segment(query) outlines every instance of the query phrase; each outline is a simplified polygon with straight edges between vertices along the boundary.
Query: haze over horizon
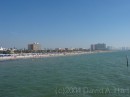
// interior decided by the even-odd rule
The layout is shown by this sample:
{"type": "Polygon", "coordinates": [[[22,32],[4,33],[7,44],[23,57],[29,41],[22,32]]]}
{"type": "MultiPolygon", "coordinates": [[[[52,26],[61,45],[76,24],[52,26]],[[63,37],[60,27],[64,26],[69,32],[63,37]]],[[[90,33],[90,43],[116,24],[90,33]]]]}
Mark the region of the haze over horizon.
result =
{"type": "Polygon", "coordinates": [[[27,48],[27,44],[35,42],[39,42],[42,46],[44,48],[54,48],[59,47],[63,48],[68,47],[68,48],[72,47],[77,48],[81,47],[84,48],[89,48],[91,44],[100,43],[104,43],[111,46],[118,47],[127,46],[125,47],[130,47],[130,1],[128,0],[0,0],[0,46],[5,47],[14,47],[14,46],[18,48],[27,48]]]}

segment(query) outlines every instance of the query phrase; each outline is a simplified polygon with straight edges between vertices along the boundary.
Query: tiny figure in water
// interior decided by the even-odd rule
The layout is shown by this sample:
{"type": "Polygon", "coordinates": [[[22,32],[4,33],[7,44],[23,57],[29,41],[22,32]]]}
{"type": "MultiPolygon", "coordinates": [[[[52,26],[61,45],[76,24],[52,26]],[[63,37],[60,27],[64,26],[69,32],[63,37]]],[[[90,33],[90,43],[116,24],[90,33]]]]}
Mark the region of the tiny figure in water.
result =
{"type": "Polygon", "coordinates": [[[128,56],[126,54],[127,66],[128,68],[128,56]]]}

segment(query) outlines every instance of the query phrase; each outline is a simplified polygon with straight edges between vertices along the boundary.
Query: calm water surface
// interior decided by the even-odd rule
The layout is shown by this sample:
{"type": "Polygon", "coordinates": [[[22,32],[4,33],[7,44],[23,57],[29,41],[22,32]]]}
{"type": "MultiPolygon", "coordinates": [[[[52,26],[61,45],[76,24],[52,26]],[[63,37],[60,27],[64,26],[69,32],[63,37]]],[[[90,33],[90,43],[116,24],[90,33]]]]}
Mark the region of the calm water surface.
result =
{"type": "Polygon", "coordinates": [[[129,61],[130,59],[130,51],[126,52],[119,52],[105,53],[85,55],[72,56],[58,57],[47,58],[33,59],[17,60],[0,62],[0,97],[130,97],[130,67],[127,68],[126,63],[126,54],[128,55],[129,61]]]}

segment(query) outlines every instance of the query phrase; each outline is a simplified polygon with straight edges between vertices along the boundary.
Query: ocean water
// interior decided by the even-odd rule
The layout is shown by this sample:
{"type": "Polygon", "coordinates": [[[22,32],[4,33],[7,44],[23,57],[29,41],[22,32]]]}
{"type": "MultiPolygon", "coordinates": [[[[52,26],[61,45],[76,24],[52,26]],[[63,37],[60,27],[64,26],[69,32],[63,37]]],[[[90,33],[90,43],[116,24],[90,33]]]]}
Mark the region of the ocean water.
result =
{"type": "Polygon", "coordinates": [[[74,56],[54,57],[48,58],[30,59],[14,60],[10,61],[6,61],[0,62],[0,97],[130,97],[130,67],[127,68],[126,61],[126,55],[128,55],[128,59],[130,60],[130,51],[126,51],[128,52],[119,52],[103,53],[78,55],[74,56]]]}

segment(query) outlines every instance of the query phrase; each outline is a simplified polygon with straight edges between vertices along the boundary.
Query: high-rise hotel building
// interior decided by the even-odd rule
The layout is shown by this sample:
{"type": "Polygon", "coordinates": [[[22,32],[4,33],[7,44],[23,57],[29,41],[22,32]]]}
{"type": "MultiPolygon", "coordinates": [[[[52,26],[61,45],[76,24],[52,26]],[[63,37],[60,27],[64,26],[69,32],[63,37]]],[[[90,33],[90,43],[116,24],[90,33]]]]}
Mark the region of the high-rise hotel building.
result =
{"type": "Polygon", "coordinates": [[[91,49],[92,51],[97,50],[106,50],[106,44],[102,43],[103,44],[99,43],[97,44],[93,44],[91,45],[91,49]]]}
{"type": "Polygon", "coordinates": [[[34,43],[32,44],[28,44],[28,50],[33,50],[38,51],[36,50],[41,50],[41,45],[38,43],[34,43]]]}

